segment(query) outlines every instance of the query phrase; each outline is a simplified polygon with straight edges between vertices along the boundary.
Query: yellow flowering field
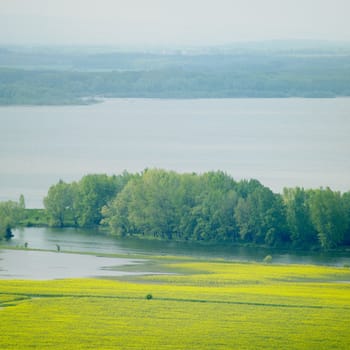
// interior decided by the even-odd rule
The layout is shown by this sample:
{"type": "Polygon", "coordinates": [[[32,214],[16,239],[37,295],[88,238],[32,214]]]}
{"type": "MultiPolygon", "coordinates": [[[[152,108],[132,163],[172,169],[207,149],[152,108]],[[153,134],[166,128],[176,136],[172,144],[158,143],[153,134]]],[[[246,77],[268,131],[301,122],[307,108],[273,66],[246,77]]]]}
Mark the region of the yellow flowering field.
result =
{"type": "Polygon", "coordinates": [[[0,349],[225,349],[350,349],[350,269],[318,266],[245,264],[222,261],[205,262],[188,259],[183,261],[156,258],[157,262],[164,269],[182,272],[178,274],[152,275],[119,280],[81,279],[42,281],[26,281],[0,280],[0,349]],[[153,295],[151,299],[145,298],[149,294],[153,295]]]}

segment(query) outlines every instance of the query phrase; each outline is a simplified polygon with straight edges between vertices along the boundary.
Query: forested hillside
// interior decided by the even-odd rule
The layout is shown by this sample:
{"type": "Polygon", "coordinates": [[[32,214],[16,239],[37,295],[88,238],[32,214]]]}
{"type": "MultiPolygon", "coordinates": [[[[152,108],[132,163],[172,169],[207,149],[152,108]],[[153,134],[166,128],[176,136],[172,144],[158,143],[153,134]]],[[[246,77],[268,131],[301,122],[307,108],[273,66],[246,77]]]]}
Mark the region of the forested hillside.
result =
{"type": "Polygon", "coordinates": [[[83,227],[98,225],[107,226],[112,233],[121,236],[128,235],[173,240],[192,240],[199,241],[232,242],[307,249],[320,247],[324,249],[336,248],[350,244],[350,192],[343,193],[335,192],[328,188],[307,190],[300,188],[286,188],[282,194],[276,194],[256,180],[246,180],[236,181],[228,175],[220,171],[201,174],[180,174],[170,171],[151,169],[138,174],[125,173],[117,176],[97,175],[87,175],[78,182],[68,183],[61,181],[50,188],[44,202],[51,226],[73,225],[83,227]]]}
{"type": "Polygon", "coordinates": [[[162,53],[88,52],[43,51],[17,50],[13,49],[0,49],[0,105],[33,104],[78,104],[94,102],[94,98],[109,97],[179,98],[296,97],[325,97],[350,96],[350,50],[339,51],[335,49],[320,50],[244,50],[236,49],[223,53],[219,51],[210,52],[178,53],[174,52],[162,53]]]}

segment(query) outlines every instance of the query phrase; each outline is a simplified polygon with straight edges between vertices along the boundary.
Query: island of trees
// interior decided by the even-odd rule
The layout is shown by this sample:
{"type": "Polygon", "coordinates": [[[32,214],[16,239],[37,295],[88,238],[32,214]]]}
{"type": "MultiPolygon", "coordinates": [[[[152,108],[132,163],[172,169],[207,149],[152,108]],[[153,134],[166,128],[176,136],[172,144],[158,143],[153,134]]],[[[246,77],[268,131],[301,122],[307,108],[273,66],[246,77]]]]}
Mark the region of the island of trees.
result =
{"type": "MultiPolygon", "coordinates": [[[[183,174],[159,169],[148,169],[140,173],[133,174],[126,172],[119,175],[109,176],[102,174],[85,175],[79,182],[68,183],[61,181],[51,186],[44,200],[45,225],[61,227],[67,226],[82,227],[104,227],[109,233],[123,237],[128,236],[145,237],[155,239],[190,241],[225,242],[241,244],[251,244],[294,249],[332,249],[350,246],[350,192],[342,193],[326,188],[315,189],[285,188],[282,193],[276,193],[256,180],[244,180],[236,181],[226,173],[219,171],[200,174],[192,173],[183,174]]],[[[0,204],[0,228],[3,236],[10,236],[11,228],[20,221],[18,215],[23,215],[23,198],[22,203],[4,202],[0,204]],[[11,209],[15,214],[12,219],[4,220],[5,216],[10,217],[11,209]]]]}

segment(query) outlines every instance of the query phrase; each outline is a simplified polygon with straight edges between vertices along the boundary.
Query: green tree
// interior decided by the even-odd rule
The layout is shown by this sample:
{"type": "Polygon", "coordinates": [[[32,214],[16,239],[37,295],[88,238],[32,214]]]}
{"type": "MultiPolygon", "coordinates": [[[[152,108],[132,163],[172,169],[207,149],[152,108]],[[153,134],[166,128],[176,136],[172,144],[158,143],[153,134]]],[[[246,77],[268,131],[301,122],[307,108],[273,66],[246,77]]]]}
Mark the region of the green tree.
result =
{"type": "Polygon", "coordinates": [[[251,201],[243,198],[239,198],[235,211],[234,215],[239,229],[239,233],[240,239],[244,241],[249,242],[253,241],[253,237],[255,236],[255,229],[256,225],[255,220],[256,217],[254,211],[254,207],[251,201]]]}
{"type": "Polygon", "coordinates": [[[180,178],[176,173],[157,169],[149,170],[146,169],[141,175],[130,180],[124,188],[110,204],[103,211],[105,217],[104,222],[108,223],[112,228],[114,233],[119,235],[134,234],[148,235],[171,238],[176,230],[176,225],[180,222],[176,220],[178,207],[175,203],[179,193],[175,190],[180,188],[179,184],[180,178]]]}
{"type": "Polygon", "coordinates": [[[344,235],[344,239],[343,243],[346,245],[350,245],[350,190],[342,195],[343,208],[344,208],[346,220],[346,229],[344,235]]]}
{"type": "Polygon", "coordinates": [[[74,211],[78,225],[83,227],[99,225],[102,219],[102,208],[117,195],[132,177],[129,173],[125,172],[121,175],[117,176],[108,176],[105,174],[93,174],[84,176],[78,183],[75,190],[74,211]]]}
{"type": "Polygon", "coordinates": [[[178,223],[177,221],[176,231],[174,234],[175,237],[182,240],[189,240],[193,239],[193,235],[194,229],[196,225],[196,219],[193,215],[193,208],[197,205],[198,199],[198,195],[202,190],[200,177],[197,174],[194,173],[190,174],[182,174],[179,178],[179,186],[176,190],[176,208],[178,223]]]}
{"type": "Polygon", "coordinates": [[[192,215],[195,222],[193,229],[193,235],[196,240],[236,240],[236,221],[234,215],[234,211],[238,201],[238,196],[235,190],[236,183],[229,175],[219,171],[217,172],[209,172],[204,174],[199,178],[200,186],[195,196],[195,205],[192,209],[192,215]]]}
{"type": "Polygon", "coordinates": [[[328,249],[337,247],[343,240],[347,227],[347,218],[345,209],[342,200],[340,192],[333,192],[330,188],[320,189],[311,191],[309,201],[311,217],[312,222],[317,232],[320,244],[323,248],[328,249]]]}
{"type": "Polygon", "coordinates": [[[19,225],[22,219],[23,219],[25,206],[24,205],[24,198],[22,194],[19,202],[11,201],[0,202],[0,240],[6,238],[4,239],[9,239],[13,236],[12,233],[12,229],[19,225]]]}
{"type": "Polygon", "coordinates": [[[104,222],[110,226],[114,234],[121,236],[144,233],[144,214],[142,214],[143,210],[146,204],[144,193],[142,189],[142,181],[141,176],[138,175],[133,177],[117,195],[114,200],[104,207],[102,212],[104,215],[104,222]]]}
{"type": "Polygon", "coordinates": [[[73,203],[73,199],[71,190],[71,186],[60,179],[57,184],[53,185],[50,187],[47,195],[44,199],[44,206],[46,210],[47,215],[49,219],[49,224],[52,226],[64,227],[67,215],[72,211],[73,203]]]}
{"type": "Polygon", "coordinates": [[[235,182],[228,176],[221,172],[211,172],[199,176],[195,174],[180,174],[157,169],[144,171],[139,178],[131,180],[110,204],[102,210],[105,217],[104,222],[110,224],[116,234],[120,235],[131,234],[139,234],[170,239],[223,240],[233,240],[235,236],[234,208],[238,199],[237,195],[233,189],[235,182]]]}
{"type": "Polygon", "coordinates": [[[246,198],[240,198],[235,209],[235,216],[239,230],[239,234],[242,240],[259,244],[266,243],[270,245],[279,245],[288,242],[289,238],[286,225],[284,206],[279,195],[274,194],[270,189],[261,185],[259,186],[254,182],[254,190],[248,194],[246,198]]]}
{"type": "Polygon", "coordinates": [[[21,210],[24,210],[25,208],[25,199],[22,193],[19,198],[19,202],[18,203],[21,210]]]}
{"type": "Polygon", "coordinates": [[[286,214],[285,207],[281,195],[277,194],[274,194],[270,193],[271,198],[270,207],[266,210],[264,220],[265,228],[266,232],[265,237],[265,243],[271,246],[282,246],[290,242],[290,235],[287,224],[286,218],[286,214]]]}
{"type": "Polygon", "coordinates": [[[305,189],[297,187],[295,188],[285,188],[283,192],[283,198],[286,209],[286,215],[288,227],[290,231],[293,246],[301,248],[307,248],[317,243],[317,233],[312,224],[309,203],[309,192],[304,190],[305,189]]]}

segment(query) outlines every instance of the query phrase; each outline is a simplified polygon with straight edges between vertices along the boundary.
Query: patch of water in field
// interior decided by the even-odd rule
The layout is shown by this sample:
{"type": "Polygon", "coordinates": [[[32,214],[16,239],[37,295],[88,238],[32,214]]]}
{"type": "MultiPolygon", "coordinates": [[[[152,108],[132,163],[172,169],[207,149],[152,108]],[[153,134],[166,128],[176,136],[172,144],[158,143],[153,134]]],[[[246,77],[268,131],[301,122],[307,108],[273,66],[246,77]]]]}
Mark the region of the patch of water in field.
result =
{"type": "Polygon", "coordinates": [[[29,250],[6,250],[0,250],[0,279],[21,279],[42,280],[72,278],[97,277],[108,277],[138,274],[137,272],[128,272],[118,271],[118,267],[128,265],[141,263],[143,261],[138,259],[108,258],[100,257],[92,255],[72,254],[57,252],[31,251],[29,250]]]}

